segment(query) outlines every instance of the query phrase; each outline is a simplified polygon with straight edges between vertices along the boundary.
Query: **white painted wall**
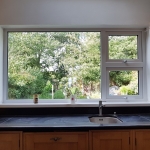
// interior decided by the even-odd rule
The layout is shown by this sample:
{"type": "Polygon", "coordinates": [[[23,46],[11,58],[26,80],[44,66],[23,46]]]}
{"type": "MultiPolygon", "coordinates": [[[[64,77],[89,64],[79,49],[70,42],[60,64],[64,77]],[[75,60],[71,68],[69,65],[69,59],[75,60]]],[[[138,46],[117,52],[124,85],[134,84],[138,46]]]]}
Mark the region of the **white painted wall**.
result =
{"type": "MultiPolygon", "coordinates": [[[[11,27],[14,25],[22,26],[26,27],[31,25],[41,27],[76,27],[74,28],[81,27],[89,27],[93,28],[102,27],[106,28],[109,27],[146,27],[150,26],[150,0],[0,0],[0,26],[5,27],[11,27]]],[[[150,97],[150,38],[150,30],[148,30],[147,41],[147,49],[146,47],[147,53],[147,83],[148,97],[150,97]]],[[[2,82],[3,60],[3,56],[2,52],[3,48],[3,38],[2,34],[3,32],[1,27],[0,30],[0,100],[2,99],[3,89],[2,82]]]]}
{"type": "Polygon", "coordinates": [[[0,28],[0,103],[2,103],[3,97],[3,31],[1,27],[0,28]]]}
{"type": "Polygon", "coordinates": [[[0,0],[0,25],[34,25],[54,27],[146,27],[150,25],[150,0],[0,0]]]}

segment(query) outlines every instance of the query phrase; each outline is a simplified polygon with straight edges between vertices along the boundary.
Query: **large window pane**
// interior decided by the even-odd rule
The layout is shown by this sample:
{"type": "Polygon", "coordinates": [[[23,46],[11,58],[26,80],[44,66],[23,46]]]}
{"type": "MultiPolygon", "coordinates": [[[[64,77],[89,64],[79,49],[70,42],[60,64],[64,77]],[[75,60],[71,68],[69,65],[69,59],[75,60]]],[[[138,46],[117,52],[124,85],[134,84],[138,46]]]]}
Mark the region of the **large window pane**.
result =
{"type": "Polygon", "coordinates": [[[138,59],[137,43],[137,40],[138,36],[110,36],[108,37],[109,47],[109,59],[130,59],[130,60],[134,59],[138,59]]]}
{"type": "Polygon", "coordinates": [[[78,99],[96,98],[100,98],[101,94],[100,85],[101,70],[100,69],[100,32],[8,32],[8,99],[32,99],[34,94],[39,94],[39,98],[44,99],[61,99],[70,98],[71,94],[75,94],[78,99]]]}
{"type": "Polygon", "coordinates": [[[139,71],[121,70],[123,71],[119,70],[121,71],[109,71],[109,95],[139,95],[139,71]]]}

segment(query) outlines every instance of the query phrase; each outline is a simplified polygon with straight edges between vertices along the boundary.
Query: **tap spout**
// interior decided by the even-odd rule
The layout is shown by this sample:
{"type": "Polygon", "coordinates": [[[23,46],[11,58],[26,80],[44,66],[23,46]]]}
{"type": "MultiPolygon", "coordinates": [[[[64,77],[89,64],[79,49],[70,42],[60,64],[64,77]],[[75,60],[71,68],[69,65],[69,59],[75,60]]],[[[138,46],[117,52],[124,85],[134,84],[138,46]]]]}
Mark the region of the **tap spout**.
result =
{"type": "Polygon", "coordinates": [[[104,106],[102,103],[102,101],[99,101],[99,116],[102,116],[102,109],[104,106]]]}

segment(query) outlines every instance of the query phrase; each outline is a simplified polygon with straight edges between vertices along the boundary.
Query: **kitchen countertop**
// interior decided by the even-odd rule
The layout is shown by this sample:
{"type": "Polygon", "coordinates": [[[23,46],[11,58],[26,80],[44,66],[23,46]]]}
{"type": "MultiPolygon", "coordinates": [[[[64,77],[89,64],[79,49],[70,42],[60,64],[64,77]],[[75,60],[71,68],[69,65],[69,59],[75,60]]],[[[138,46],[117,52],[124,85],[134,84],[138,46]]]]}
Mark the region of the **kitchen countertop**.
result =
{"type": "Polygon", "coordinates": [[[3,131],[19,131],[17,130],[24,131],[50,131],[65,130],[70,131],[68,130],[79,131],[85,131],[97,129],[146,129],[144,128],[150,129],[150,114],[141,114],[117,115],[119,119],[120,119],[124,122],[117,124],[102,125],[90,122],[88,118],[89,116],[93,116],[94,115],[89,115],[85,114],[87,115],[65,115],[45,116],[24,116],[4,117],[0,117],[0,130],[3,131]]]}

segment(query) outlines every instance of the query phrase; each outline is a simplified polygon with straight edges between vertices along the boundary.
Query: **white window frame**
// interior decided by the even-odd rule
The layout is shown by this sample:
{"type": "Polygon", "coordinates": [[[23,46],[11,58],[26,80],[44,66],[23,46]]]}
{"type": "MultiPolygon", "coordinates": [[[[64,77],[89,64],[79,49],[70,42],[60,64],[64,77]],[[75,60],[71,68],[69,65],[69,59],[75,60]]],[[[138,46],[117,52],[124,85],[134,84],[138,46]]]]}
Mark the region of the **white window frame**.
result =
{"type": "Polygon", "coordinates": [[[111,68],[107,67],[106,71],[107,81],[107,87],[106,89],[107,99],[111,99],[111,101],[118,101],[122,100],[127,102],[130,101],[135,101],[135,102],[139,99],[141,100],[143,96],[143,92],[142,88],[143,90],[143,86],[142,82],[143,84],[142,78],[143,80],[143,68],[131,68],[133,67],[129,68],[125,67],[123,68],[117,67],[119,68],[111,68]],[[139,71],[139,83],[137,83],[141,86],[138,86],[138,88],[139,94],[137,95],[109,95],[109,71],[139,71]]]}
{"type": "MultiPolygon", "coordinates": [[[[7,88],[8,90],[7,81],[8,76],[7,71],[7,46],[8,48],[7,41],[7,33],[13,31],[11,32],[16,32],[21,31],[19,32],[34,31],[47,31],[55,32],[55,31],[72,32],[76,31],[81,32],[87,31],[88,32],[100,32],[101,34],[101,40],[100,38],[101,46],[101,85],[103,85],[103,87],[101,87],[101,99],[89,99],[91,100],[86,99],[78,100],[77,103],[80,107],[80,104],[85,103],[96,103],[100,100],[102,100],[107,101],[112,103],[115,102],[145,102],[147,101],[147,97],[146,86],[142,86],[147,83],[146,82],[146,73],[145,67],[146,69],[145,60],[145,44],[146,46],[145,39],[145,33],[143,29],[45,29],[40,29],[14,28],[8,28],[3,30],[3,46],[4,44],[3,53],[3,94],[3,102],[6,103],[29,103],[29,106],[32,102],[33,104],[33,99],[9,100],[7,98],[7,88]],[[115,96],[115,98],[109,95],[109,83],[108,85],[109,79],[108,74],[108,70],[116,70],[117,67],[119,69],[120,66],[120,69],[129,70],[139,70],[139,75],[140,81],[139,80],[140,89],[139,87],[140,93],[138,96],[130,96],[126,99],[125,99],[121,96],[115,96]],[[116,60],[108,59],[108,36],[111,35],[138,35],[138,54],[139,56],[137,60],[128,60],[128,63],[123,63],[123,61],[121,60],[116,60]]],[[[66,99],[62,100],[58,99],[59,100],[53,99],[55,100],[39,100],[39,103],[56,103],[62,105],[66,103],[70,103],[70,100],[66,99]]]]}
{"type": "Polygon", "coordinates": [[[137,43],[137,54],[138,58],[136,59],[127,59],[128,62],[134,62],[132,63],[137,62],[142,62],[143,58],[142,57],[142,32],[134,31],[135,32],[131,31],[131,32],[126,31],[128,32],[124,32],[120,31],[122,32],[106,32],[106,39],[107,43],[106,46],[107,50],[106,57],[106,62],[121,62],[124,60],[120,59],[109,59],[109,47],[108,47],[109,45],[108,40],[108,36],[138,36],[137,43]]]}
{"type": "Polygon", "coordinates": [[[102,99],[108,102],[112,102],[110,103],[117,102],[117,103],[124,102],[147,102],[146,82],[146,73],[145,46],[146,45],[145,38],[145,34],[144,30],[129,30],[125,29],[124,32],[122,29],[114,30],[116,29],[112,30],[106,29],[106,30],[101,32],[102,42],[101,40],[102,49],[101,47],[102,53],[102,76],[101,85],[103,85],[102,90],[102,99]],[[123,96],[115,95],[109,95],[109,71],[111,71],[112,70],[138,70],[139,72],[139,95],[129,95],[123,96]],[[131,60],[131,59],[124,60],[120,59],[109,59],[109,54],[108,37],[112,35],[117,36],[138,36],[137,45],[137,50],[138,58],[136,59],[131,60]],[[123,62],[126,61],[128,62],[123,62]]]}

